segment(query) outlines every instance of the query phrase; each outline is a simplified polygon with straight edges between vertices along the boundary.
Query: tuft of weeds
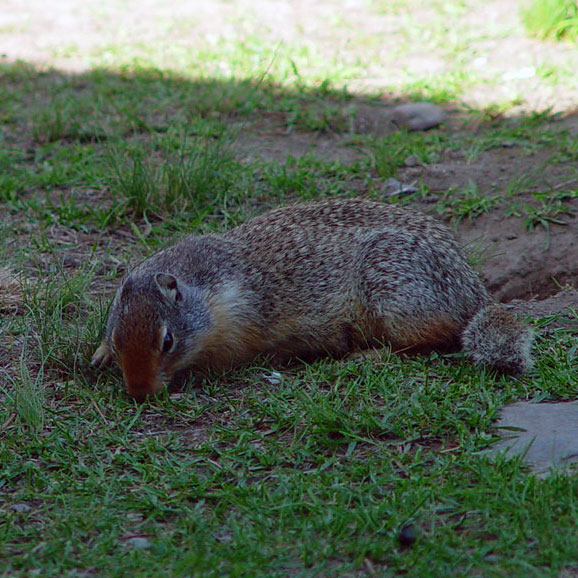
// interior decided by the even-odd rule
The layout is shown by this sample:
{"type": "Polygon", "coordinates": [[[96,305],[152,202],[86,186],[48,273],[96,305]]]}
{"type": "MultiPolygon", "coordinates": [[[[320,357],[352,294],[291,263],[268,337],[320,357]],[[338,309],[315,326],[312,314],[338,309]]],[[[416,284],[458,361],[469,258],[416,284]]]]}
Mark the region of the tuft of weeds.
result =
{"type": "Polygon", "coordinates": [[[576,41],[578,38],[578,6],[575,0],[532,0],[529,5],[522,7],[522,19],[527,31],[530,35],[538,38],[542,40],[567,40],[576,41]]]}
{"type": "Polygon", "coordinates": [[[313,154],[307,154],[297,158],[288,155],[285,164],[271,163],[261,163],[259,174],[259,179],[265,186],[262,194],[277,199],[309,200],[327,195],[344,195],[351,194],[347,186],[347,181],[365,174],[365,170],[361,163],[347,166],[339,162],[325,162],[313,154]]]}
{"type": "Polygon", "coordinates": [[[17,170],[23,155],[17,151],[11,150],[4,150],[0,149],[0,202],[14,202],[18,197],[18,193],[25,189],[29,182],[28,171],[17,170]]]}
{"type": "Polygon", "coordinates": [[[569,216],[573,216],[576,212],[567,204],[563,202],[568,199],[576,198],[577,194],[568,192],[566,193],[561,192],[557,193],[549,191],[532,193],[532,197],[538,204],[522,203],[516,203],[510,207],[509,214],[522,218],[522,223],[529,231],[533,231],[538,227],[542,228],[547,232],[545,247],[546,251],[550,245],[550,230],[552,225],[565,226],[569,223],[563,218],[569,216]]]}
{"type": "Polygon", "coordinates": [[[126,150],[122,152],[113,150],[109,151],[109,161],[112,166],[110,185],[109,186],[112,191],[118,193],[119,197],[138,215],[142,215],[149,209],[153,202],[156,209],[160,208],[161,204],[158,200],[159,192],[159,186],[158,177],[149,160],[145,158],[145,154],[143,150],[138,149],[130,152],[126,150]]]}
{"type": "Polygon", "coordinates": [[[190,144],[185,139],[174,149],[157,147],[152,152],[143,147],[110,148],[107,155],[112,170],[109,186],[138,217],[147,214],[157,215],[165,213],[176,214],[184,211],[195,212],[199,214],[221,207],[228,195],[234,194],[235,186],[242,187],[242,169],[236,162],[229,146],[221,140],[201,138],[190,144]]]}
{"type": "Polygon", "coordinates": [[[45,358],[42,352],[42,347],[34,347],[40,345],[29,335],[24,338],[24,342],[16,375],[6,374],[7,387],[4,392],[8,401],[7,406],[8,411],[14,412],[18,419],[18,424],[25,434],[36,436],[45,428],[45,408],[46,402],[45,389],[45,375],[44,368],[45,358]],[[40,359],[38,359],[38,365],[32,368],[32,359],[37,358],[40,350],[40,359]]]}
{"type": "Polygon", "coordinates": [[[394,177],[398,169],[403,166],[410,155],[414,157],[413,161],[426,165],[436,161],[443,146],[443,139],[438,135],[432,134],[414,133],[404,130],[400,130],[381,138],[376,138],[369,141],[366,146],[369,157],[370,166],[380,178],[394,177]]]}
{"type": "Polygon", "coordinates": [[[295,127],[321,133],[328,132],[340,133],[352,130],[356,112],[355,106],[345,106],[335,103],[321,102],[315,104],[300,106],[291,111],[287,116],[287,126],[289,131],[295,127]]]}
{"type": "Polygon", "coordinates": [[[38,104],[31,116],[31,133],[35,142],[42,145],[66,140],[79,143],[98,142],[108,139],[109,122],[101,110],[102,104],[97,94],[80,95],[73,85],[66,90],[61,88],[46,101],[38,104]]]}
{"type": "MultiPolygon", "coordinates": [[[[90,348],[95,344],[99,331],[95,327],[93,313],[98,304],[91,299],[88,289],[94,276],[90,269],[77,271],[72,275],[64,269],[57,265],[46,282],[29,282],[24,297],[24,304],[28,313],[17,322],[29,328],[30,334],[25,343],[34,343],[34,348],[30,344],[29,349],[38,351],[40,355],[34,356],[29,350],[25,359],[36,372],[45,373],[49,368],[53,374],[68,379],[77,377],[83,373],[83,367],[90,348]]],[[[99,326],[103,319],[99,319],[99,326]]]]}
{"type": "Polygon", "coordinates": [[[493,208],[497,206],[500,201],[499,196],[489,194],[479,191],[475,182],[471,181],[465,189],[459,191],[451,189],[444,193],[442,200],[437,204],[437,210],[445,216],[455,219],[458,223],[464,219],[473,219],[487,213],[493,208]]]}

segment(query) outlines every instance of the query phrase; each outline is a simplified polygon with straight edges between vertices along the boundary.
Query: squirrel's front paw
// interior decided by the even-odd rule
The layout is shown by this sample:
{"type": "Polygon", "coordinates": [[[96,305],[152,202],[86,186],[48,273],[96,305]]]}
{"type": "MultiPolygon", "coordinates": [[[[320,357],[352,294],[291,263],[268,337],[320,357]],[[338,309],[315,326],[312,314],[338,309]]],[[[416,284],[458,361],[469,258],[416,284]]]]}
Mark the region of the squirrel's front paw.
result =
{"type": "Polygon", "coordinates": [[[107,342],[103,340],[93,355],[91,361],[91,365],[101,368],[111,364],[113,358],[113,354],[107,342]]]}

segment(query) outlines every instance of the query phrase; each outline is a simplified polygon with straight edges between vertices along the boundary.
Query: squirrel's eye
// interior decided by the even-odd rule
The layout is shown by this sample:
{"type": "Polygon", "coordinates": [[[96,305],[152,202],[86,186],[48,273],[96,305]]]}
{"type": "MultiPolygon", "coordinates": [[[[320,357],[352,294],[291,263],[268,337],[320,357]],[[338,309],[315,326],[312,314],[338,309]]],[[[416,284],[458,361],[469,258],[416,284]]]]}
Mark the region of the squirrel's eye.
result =
{"type": "Polygon", "coordinates": [[[168,329],[166,332],[163,340],[162,351],[164,353],[170,352],[172,348],[174,343],[174,339],[171,332],[168,329]]]}

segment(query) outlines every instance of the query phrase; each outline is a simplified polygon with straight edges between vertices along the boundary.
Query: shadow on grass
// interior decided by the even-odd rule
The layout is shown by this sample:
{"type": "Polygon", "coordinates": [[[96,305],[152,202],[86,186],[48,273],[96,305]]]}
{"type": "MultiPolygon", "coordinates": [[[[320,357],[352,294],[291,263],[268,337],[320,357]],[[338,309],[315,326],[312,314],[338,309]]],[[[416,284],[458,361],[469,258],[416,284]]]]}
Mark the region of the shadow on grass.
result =
{"type": "MultiPolygon", "coordinates": [[[[530,247],[517,242],[516,254],[536,254],[529,267],[542,271],[541,245],[556,246],[558,235],[573,235],[578,161],[577,116],[573,110],[562,116],[539,112],[505,118],[498,107],[474,111],[448,91],[428,89],[427,96],[447,109],[446,122],[430,132],[406,132],[391,123],[391,111],[395,104],[423,98],[424,94],[366,96],[332,88],[329,84],[282,86],[267,78],[231,80],[183,77],[156,69],[93,70],[77,74],[40,70],[25,62],[0,64],[0,98],[3,104],[3,131],[0,137],[0,211],[10,232],[24,228],[42,234],[49,230],[74,235],[80,245],[96,247],[106,231],[109,239],[124,227],[119,243],[126,247],[127,236],[152,251],[170,232],[188,230],[211,230],[229,227],[272,205],[325,196],[370,196],[420,204],[426,210],[463,224],[468,240],[475,239],[479,221],[495,212],[518,220],[524,230],[547,235],[530,247]],[[392,196],[387,181],[393,177],[409,184],[413,194],[392,196]]],[[[548,295],[555,287],[548,274],[546,285],[534,275],[531,288],[548,295]]],[[[486,222],[483,235],[505,237],[512,224],[498,230],[486,222]]],[[[575,270],[570,263],[556,274],[565,281],[575,279],[575,270]]],[[[527,294],[529,283],[503,293],[507,299],[527,294]]],[[[506,264],[507,276],[526,279],[528,272],[512,271],[506,264]]],[[[490,279],[491,288],[497,292],[508,280],[490,279]]],[[[553,256],[548,262],[568,262],[568,256],[553,256]]],[[[21,243],[24,236],[16,234],[15,246],[21,243]]],[[[47,251],[38,240],[39,251],[47,251]]]]}
{"type": "Polygon", "coordinates": [[[374,106],[376,110],[392,104],[392,100],[355,96],[323,83],[315,88],[298,84],[291,88],[281,86],[265,78],[232,80],[187,78],[158,70],[137,69],[116,72],[99,68],[79,74],[38,70],[32,65],[20,61],[0,66],[3,99],[7,109],[4,121],[15,127],[27,120],[31,138],[38,143],[54,142],[63,139],[84,143],[103,139],[165,132],[176,123],[192,124],[191,131],[198,124],[210,125],[216,131],[224,123],[258,119],[266,123],[272,122],[285,133],[297,130],[340,133],[355,130],[360,106],[374,106]]]}
{"type": "MultiPolygon", "coordinates": [[[[488,463],[470,451],[485,446],[496,409],[508,399],[569,391],[572,351],[566,341],[546,352],[533,380],[504,380],[434,357],[407,360],[385,354],[384,364],[322,362],[283,374],[283,383],[272,385],[257,367],[205,384],[203,390],[137,408],[120,393],[119,375],[92,375],[86,367],[106,315],[107,298],[127,264],[188,230],[223,229],[268,205],[324,195],[382,195],[389,176],[419,183],[412,200],[465,222],[505,206],[483,202],[504,168],[516,170],[508,202],[534,203],[531,217],[561,228],[552,219],[566,217],[562,207],[531,196],[549,186],[556,203],[572,203],[566,170],[578,156],[577,139],[546,115],[532,115],[502,123],[489,111],[470,111],[464,128],[446,127],[423,135],[379,129],[393,100],[364,98],[325,86],[284,88],[266,81],[189,80],[154,71],[95,71],[78,75],[39,71],[22,63],[0,67],[0,98],[4,125],[0,142],[0,260],[31,277],[36,288],[12,314],[0,317],[0,378],[9,377],[0,413],[6,522],[2,546],[12,570],[111,572],[188,575],[192,572],[283,575],[299,572],[321,575],[369,574],[414,571],[414,575],[443,574],[449,567],[464,568],[464,552],[486,551],[505,552],[504,572],[543,567],[551,549],[559,566],[576,559],[565,538],[576,526],[573,506],[575,486],[558,479],[536,491],[524,481],[518,465],[488,463]],[[422,533],[416,550],[398,548],[398,530],[410,520],[422,533]],[[144,537],[145,548],[130,549],[131,539],[144,537]],[[552,536],[543,545],[527,536],[552,536]]],[[[492,571],[501,558],[476,561],[492,571]]],[[[514,253],[528,259],[527,247],[518,244],[514,253]]]]}

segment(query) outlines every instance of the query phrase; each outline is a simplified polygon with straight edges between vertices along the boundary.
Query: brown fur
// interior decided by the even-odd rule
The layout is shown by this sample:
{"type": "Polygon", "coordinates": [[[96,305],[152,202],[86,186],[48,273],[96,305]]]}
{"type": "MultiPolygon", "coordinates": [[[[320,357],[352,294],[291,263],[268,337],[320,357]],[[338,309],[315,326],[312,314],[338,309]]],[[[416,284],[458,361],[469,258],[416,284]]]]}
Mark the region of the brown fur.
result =
{"type": "Polygon", "coordinates": [[[156,393],[162,386],[162,382],[159,382],[158,375],[159,361],[158,356],[143,356],[142,352],[137,350],[128,350],[119,352],[119,363],[122,369],[125,383],[128,393],[136,399],[142,400],[149,395],[156,393]]]}
{"type": "Polygon", "coordinates": [[[399,350],[453,349],[460,346],[463,334],[467,336],[466,351],[474,361],[516,373],[531,367],[529,330],[493,303],[476,273],[471,269],[450,232],[433,218],[409,209],[362,200],[335,200],[275,209],[221,235],[190,236],[141,263],[120,286],[110,312],[104,341],[92,360],[100,366],[116,356],[122,366],[128,386],[134,391],[155,392],[181,369],[230,367],[262,353],[278,358],[309,358],[321,355],[343,356],[349,352],[386,343],[399,350]],[[500,343],[501,334],[507,334],[511,346],[505,360],[500,359],[500,346],[487,347],[487,343],[500,343]],[[476,331],[468,331],[470,320],[476,319],[476,331]]]}

